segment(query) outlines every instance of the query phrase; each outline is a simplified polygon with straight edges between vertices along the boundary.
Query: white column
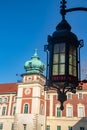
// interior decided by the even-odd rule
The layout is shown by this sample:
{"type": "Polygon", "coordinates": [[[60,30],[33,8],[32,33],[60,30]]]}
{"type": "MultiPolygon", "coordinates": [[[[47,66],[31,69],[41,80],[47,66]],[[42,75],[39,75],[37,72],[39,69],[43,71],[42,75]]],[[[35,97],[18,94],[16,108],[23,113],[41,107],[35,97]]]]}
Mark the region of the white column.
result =
{"type": "Polygon", "coordinates": [[[8,111],[8,115],[10,115],[12,103],[12,96],[14,95],[10,94],[9,106],[8,111]]]}

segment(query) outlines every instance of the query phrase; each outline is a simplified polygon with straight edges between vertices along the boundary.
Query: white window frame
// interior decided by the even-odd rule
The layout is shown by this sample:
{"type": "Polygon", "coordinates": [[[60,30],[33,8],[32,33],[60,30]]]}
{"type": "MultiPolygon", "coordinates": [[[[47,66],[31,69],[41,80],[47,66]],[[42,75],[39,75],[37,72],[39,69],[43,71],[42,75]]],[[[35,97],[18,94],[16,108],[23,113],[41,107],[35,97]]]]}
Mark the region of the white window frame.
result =
{"type": "Polygon", "coordinates": [[[4,97],[3,100],[4,103],[7,103],[8,101],[8,97],[4,97]]]}
{"type": "Polygon", "coordinates": [[[78,94],[78,99],[83,99],[83,95],[80,91],[78,94]],[[80,96],[80,94],[81,94],[81,95],[80,96]]]}
{"type": "Polygon", "coordinates": [[[85,108],[83,104],[78,104],[78,117],[80,117],[80,118],[85,116],[85,108]]]}
{"type": "Polygon", "coordinates": [[[73,106],[69,104],[69,105],[66,106],[66,117],[73,117],[73,106]]]}
{"type": "Polygon", "coordinates": [[[6,114],[7,108],[7,106],[3,105],[2,108],[1,115],[4,116],[7,115],[6,114]],[[5,111],[4,115],[3,114],[3,108],[6,108],[5,111]]]}

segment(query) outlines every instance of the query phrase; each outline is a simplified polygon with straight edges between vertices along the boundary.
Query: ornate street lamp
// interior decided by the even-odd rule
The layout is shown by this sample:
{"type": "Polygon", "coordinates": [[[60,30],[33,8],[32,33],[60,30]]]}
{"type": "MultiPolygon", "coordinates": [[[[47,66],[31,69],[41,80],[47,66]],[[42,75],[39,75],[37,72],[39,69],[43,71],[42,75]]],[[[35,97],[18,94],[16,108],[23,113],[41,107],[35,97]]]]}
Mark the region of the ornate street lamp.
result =
{"type": "Polygon", "coordinates": [[[51,87],[56,89],[58,94],[58,100],[59,100],[61,104],[60,109],[62,110],[64,109],[63,104],[63,102],[67,100],[66,92],[68,91],[74,93],[76,92],[76,87],[78,86],[78,82],[80,79],[80,48],[83,47],[83,40],[78,40],[77,36],[72,32],[71,31],[71,27],[68,22],[67,22],[65,18],[65,14],[68,12],[80,10],[87,11],[87,8],[81,8],[83,7],[75,8],[66,9],[66,1],[64,0],[61,1],[60,12],[62,16],[62,20],[56,27],[56,31],[51,35],[53,36],[48,35],[48,45],[46,45],[45,44],[44,49],[47,53],[47,68],[46,81],[46,85],[45,89],[49,89],[51,87]]]}

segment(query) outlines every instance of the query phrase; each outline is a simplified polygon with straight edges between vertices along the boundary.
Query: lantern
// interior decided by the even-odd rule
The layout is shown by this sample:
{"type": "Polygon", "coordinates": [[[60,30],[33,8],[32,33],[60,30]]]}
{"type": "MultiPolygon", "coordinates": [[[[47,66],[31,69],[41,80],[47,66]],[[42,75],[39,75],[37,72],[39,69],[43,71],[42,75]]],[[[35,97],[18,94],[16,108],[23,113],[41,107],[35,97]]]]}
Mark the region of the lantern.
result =
{"type": "Polygon", "coordinates": [[[50,85],[52,85],[54,87],[64,87],[68,88],[67,87],[71,89],[76,86],[77,86],[78,82],[78,52],[79,42],[75,34],[70,31],[71,29],[70,25],[68,24],[66,20],[62,20],[58,25],[56,28],[56,30],[53,34],[52,36],[48,36],[48,43],[49,59],[49,79],[48,77],[50,85]]]}

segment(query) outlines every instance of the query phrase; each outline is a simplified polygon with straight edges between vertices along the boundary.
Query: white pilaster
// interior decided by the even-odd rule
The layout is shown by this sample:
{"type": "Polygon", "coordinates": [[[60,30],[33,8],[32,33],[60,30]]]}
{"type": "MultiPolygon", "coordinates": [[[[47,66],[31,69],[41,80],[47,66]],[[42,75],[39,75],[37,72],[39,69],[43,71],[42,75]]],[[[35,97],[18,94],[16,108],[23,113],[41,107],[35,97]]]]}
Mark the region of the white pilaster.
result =
{"type": "Polygon", "coordinates": [[[50,94],[50,116],[53,116],[53,96],[54,95],[50,94]]]}

